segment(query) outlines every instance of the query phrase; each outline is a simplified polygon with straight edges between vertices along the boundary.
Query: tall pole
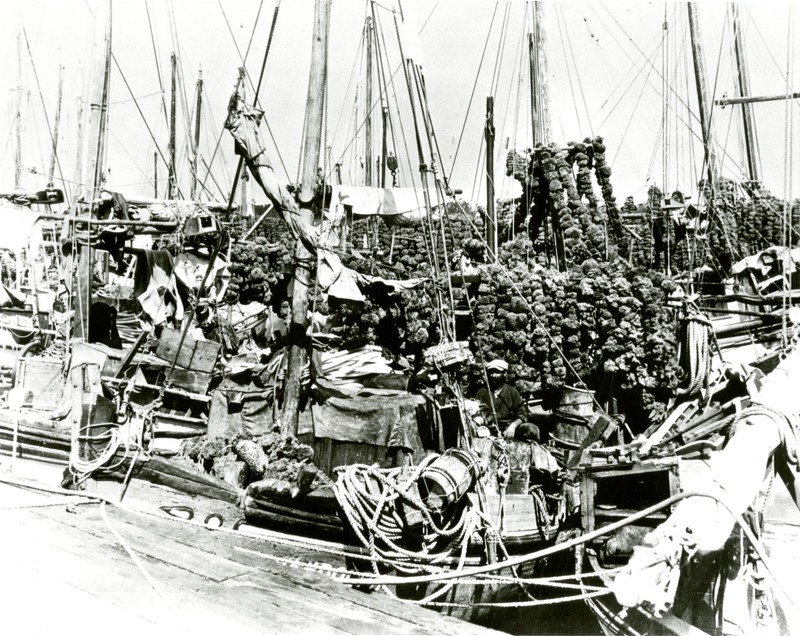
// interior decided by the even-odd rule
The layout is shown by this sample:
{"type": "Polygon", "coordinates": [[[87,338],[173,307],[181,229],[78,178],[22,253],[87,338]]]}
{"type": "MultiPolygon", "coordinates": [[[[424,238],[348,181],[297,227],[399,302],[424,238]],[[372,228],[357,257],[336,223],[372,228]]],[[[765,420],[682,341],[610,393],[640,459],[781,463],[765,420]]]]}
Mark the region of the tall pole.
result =
{"type": "Polygon", "coordinates": [[[83,188],[83,139],[83,132],[84,104],[82,96],[77,97],[77,106],[76,110],[77,124],[76,137],[77,141],[76,146],[76,152],[74,168],[73,191],[72,199],[77,200],[81,193],[83,188]]]}
{"type": "Polygon", "coordinates": [[[21,114],[24,91],[22,77],[22,34],[19,30],[17,36],[18,60],[17,104],[15,119],[15,135],[16,139],[15,152],[15,180],[14,184],[15,190],[21,189],[22,185],[22,118],[21,114]]]}
{"type": "Polygon", "coordinates": [[[550,143],[552,136],[549,106],[547,59],[546,50],[546,34],[543,26],[544,14],[543,3],[539,0],[534,0],[533,28],[529,38],[529,63],[530,73],[533,144],[541,143],[546,144],[550,143]]]}
{"type": "Polygon", "coordinates": [[[199,149],[201,126],[202,100],[202,90],[203,86],[202,69],[198,70],[198,79],[196,85],[195,129],[194,132],[193,155],[192,164],[191,197],[192,201],[196,198],[197,188],[197,168],[199,149]]]}
{"type": "Polygon", "coordinates": [[[495,130],[493,118],[493,96],[488,96],[486,100],[486,117],[484,133],[486,145],[486,169],[487,201],[486,214],[487,218],[486,239],[488,245],[493,255],[497,254],[498,247],[497,234],[497,220],[495,206],[494,171],[494,146],[495,130]]]}
{"type": "Polygon", "coordinates": [[[177,73],[176,54],[172,51],[171,58],[171,93],[170,116],[169,147],[168,199],[174,199],[176,191],[176,95],[177,73]]]}
{"type": "Polygon", "coordinates": [[[661,99],[662,103],[662,120],[663,134],[662,157],[662,191],[665,197],[669,196],[668,191],[669,142],[669,127],[668,123],[669,113],[668,83],[669,45],[669,26],[667,17],[668,5],[664,5],[664,20],[662,26],[662,91],[661,99]]]}
{"type": "MultiPolygon", "coordinates": [[[[106,10],[105,21],[101,20],[100,8],[95,14],[96,22],[96,35],[93,60],[95,61],[91,76],[88,119],[85,134],[86,146],[81,184],[83,200],[89,205],[89,217],[91,217],[91,208],[99,193],[104,169],[103,164],[107,118],[107,106],[109,97],[112,25],[111,1],[99,5],[106,10]]],[[[73,336],[88,340],[89,332],[89,310],[92,300],[91,280],[92,264],[92,251],[87,239],[87,244],[79,244],[76,301],[74,308],[75,316],[73,327],[73,336]]]]}
{"type": "MultiPolygon", "coordinates": [[[[760,181],[757,159],[757,143],[756,130],[753,115],[752,103],[742,103],[742,115],[746,157],[750,181],[760,181]]],[[[739,93],[741,97],[750,97],[750,90],[749,75],[741,30],[741,26],[739,18],[738,6],[735,2],[731,4],[734,38],[734,45],[737,69],[739,93]]]]}
{"type": "Polygon", "coordinates": [[[368,16],[365,23],[366,53],[365,102],[366,106],[365,121],[365,186],[373,186],[372,175],[372,94],[373,90],[372,67],[372,43],[373,39],[372,34],[372,18],[368,16]]]}
{"type": "Polygon", "coordinates": [[[154,186],[154,198],[158,198],[158,153],[157,151],[153,153],[154,164],[153,162],[154,186]]]}
{"type": "Polygon", "coordinates": [[[713,187],[716,177],[715,155],[711,138],[710,125],[711,121],[709,107],[702,43],[700,34],[699,19],[697,13],[697,3],[689,2],[687,4],[693,60],[695,73],[696,87],[704,151],[704,161],[706,165],[709,184],[713,187]]]}
{"type": "MultiPolygon", "coordinates": [[[[305,135],[303,151],[302,182],[299,202],[301,218],[310,223],[315,217],[313,209],[316,190],[322,132],[327,61],[328,35],[330,16],[330,0],[316,0],[315,5],[311,60],[305,118],[305,135]]],[[[293,282],[292,313],[288,336],[288,350],[283,409],[281,424],[281,434],[285,436],[296,436],[298,420],[301,372],[306,359],[308,297],[313,255],[303,246],[301,241],[297,241],[295,252],[295,272],[293,282]]]]}
{"type": "Polygon", "coordinates": [[[53,184],[55,177],[58,143],[62,108],[63,86],[63,78],[64,66],[59,64],[59,75],[58,86],[57,103],[54,126],[52,148],[51,159],[49,169],[49,185],[53,184]]]}

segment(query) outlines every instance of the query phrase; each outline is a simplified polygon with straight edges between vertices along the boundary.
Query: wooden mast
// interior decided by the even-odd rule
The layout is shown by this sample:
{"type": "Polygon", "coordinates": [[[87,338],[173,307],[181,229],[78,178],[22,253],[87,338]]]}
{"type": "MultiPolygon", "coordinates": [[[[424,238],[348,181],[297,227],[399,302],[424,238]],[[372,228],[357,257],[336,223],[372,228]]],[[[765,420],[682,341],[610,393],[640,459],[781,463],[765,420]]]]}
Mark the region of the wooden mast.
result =
{"type": "Polygon", "coordinates": [[[49,185],[53,185],[55,177],[58,144],[62,106],[63,88],[63,82],[64,66],[59,64],[59,75],[57,100],[52,145],[51,159],[49,169],[49,185]]]}
{"type": "MultiPolygon", "coordinates": [[[[107,108],[110,84],[110,70],[112,26],[111,0],[100,4],[95,15],[97,32],[94,57],[97,62],[92,70],[90,87],[88,119],[86,128],[84,164],[81,182],[83,200],[87,205],[90,218],[94,202],[98,197],[104,170],[103,166],[107,117],[107,108]],[[102,16],[102,7],[105,7],[106,15],[102,16]]],[[[75,320],[73,326],[73,336],[88,340],[89,330],[89,309],[92,299],[91,288],[92,254],[88,242],[84,245],[79,245],[77,281],[77,301],[75,305],[75,320]]]]}
{"type": "Polygon", "coordinates": [[[17,37],[18,59],[17,105],[15,119],[15,135],[16,139],[15,152],[15,180],[14,185],[16,191],[22,188],[22,131],[21,114],[23,97],[22,64],[22,33],[18,30],[17,37]]]}
{"type": "Polygon", "coordinates": [[[487,202],[486,215],[487,219],[486,234],[486,241],[493,256],[497,255],[498,248],[497,229],[497,219],[495,206],[494,171],[494,140],[495,136],[494,117],[494,102],[492,96],[488,96],[486,100],[486,118],[484,131],[486,146],[486,168],[487,202]]]}
{"type": "Polygon", "coordinates": [[[203,79],[202,78],[202,68],[198,72],[198,77],[196,85],[195,129],[194,131],[193,154],[192,165],[191,170],[192,174],[191,185],[191,191],[190,195],[192,200],[196,200],[197,188],[197,168],[199,149],[201,126],[202,100],[203,79]]]}
{"type": "Polygon", "coordinates": [[[532,116],[533,143],[549,144],[552,139],[551,122],[549,108],[548,77],[548,70],[546,50],[546,36],[543,27],[543,4],[540,0],[533,1],[534,8],[533,19],[533,30],[529,38],[529,50],[530,72],[532,116]]]}
{"type": "MultiPolygon", "coordinates": [[[[538,144],[548,145],[552,140],[552,132],[549,108],[548,71],[546,48],[546,35],[543,27],[544,17],[543,3],[539,0],[534,0],[533,5],[533,25],[529,40],[529,74],[531,98],[532,138],[534,147],[538,144]]],[[[563,271],[566,266],[566,260],[563,236],[559,225],[558,212],[551,204],[549,212],[550,223],[552,230],[556,264],[557,268],[563,271]]]]}
{"type": "MultiPolygon", "coordinates": [[[[739,93],[741,97],[750,97],[750,84],[746,56],[743,44],[743,39],[737,4],[733,3],[730,6],[732,14],[734,37],[734,43],[739,93]]],[[[761,181],[757,162],[757,139],[752,107],[750,103],[742,102],[742,119],[748,172],[750,181],[761,181]]]]}
{"type": "Polygon", "coordinates": [[[372,48],[373,39],[372,34],[373,30],[371,17],[367,16],[365,23],[365,34],[366,44],[365,48],[366,62],[365,93],[365,105],[366,109],[365,118],[365,186],[373,186],[372,175],[372,97],[373,89],[372,66],[372,59],[373,55],[372,48]]]}
{"type": "Polygon", "coordinates": [[[168,198],[172,199],[176,198],[176,95],[176,88],[177,80],[176,76],[177,68],[175,52],[172,52],[170,57],[171,63],[171,92],[170,115],[169,150],[168,198]]]}
{"type": "MultiPolygon", "coordinates": [[[[305,118],[306,120],[300,195],[300,214],[304,221],[311,222],[315,216],[313,208],[316,191],[322,133],[330,10],[330,0],[316,0],[315,4],[311,59],[305,118]]],[[[293,282],[292,313],[288,336],[288,350],[281,432],[285,436],[296,436],[298,420],[301,372],[306,360],[308,293],[311,272],[313,265],[313,255],[303,246],[301,241],[297,241],[295,252],[295,270],[293,282]]]]}
{"type": "Polygon", "coordinates": [[[699,19],[697,13],[697,3],[689,2],[687,6],[693,59],[695,74],[697,96],[701,127],[704,150],[704,159],[707,169],[709,183],[712,187],[716,180],[715,154],[713,148],[710,129],[711,123],[702,44],[700,34],[699,19]]]}

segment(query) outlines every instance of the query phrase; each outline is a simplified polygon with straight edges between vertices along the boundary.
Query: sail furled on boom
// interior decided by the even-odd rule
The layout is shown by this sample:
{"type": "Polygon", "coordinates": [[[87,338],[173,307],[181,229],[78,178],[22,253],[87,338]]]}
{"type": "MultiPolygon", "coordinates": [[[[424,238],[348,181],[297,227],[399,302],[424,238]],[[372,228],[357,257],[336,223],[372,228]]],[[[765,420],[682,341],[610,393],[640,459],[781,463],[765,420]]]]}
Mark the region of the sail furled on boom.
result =
{"type": "MultiPolygon", "coordinates": [[[[246,104],[237,90],[230,99],[228,117],[225,125],[235,139],[236,152],[242,156],[246,165],[271,202],[282,219],[286,222],[293,237],[302,242],[309,252],[318,256],[318,281],[323,291],[334,297],[362,302],[365,298],[360,288],[377,283],[382,284],[397,290],[418,284],[420,280],[408,281],[392,281],[359,273],[344,266],[338,256],[321,237],[319,229],[301,218],[298,204],[286,187],[280,184],[267,156],[259,132],[259,125],[264,112],[246,104]]],[[[386,189],[398,191],[396,195],[378,188],[370,188],[376,192],[367,197],[373,202],[359,207],[363,211],[369,209],[376,213],[379,208],[392,211],[383,218],[402,217],[401,213],[419,214],[421,193],[399,191],[403,189],[386,189]]],[[[349,196],[350,206],[358,196],[351,188],[349,196]]],[[[337,234],[329,229],[322,235],[333,236],[337,234]]]]}
{"type": "Polygon", "coordinates": [[[267,156],[265,147],[261,140],[259,129],[260,122],[263,117],[263,111],[248,105],[237,91],[232,96],[229,103],[228,115],[225,126],[231,133],[235,141],[237,155],[241,155],[250,171],[283,220],[287,223],[293,236],[302,242],[310,252],[316,252],[319,241],[317,229],[301,217],[297,203],[286,187],[278,181],[277,176],[267,156]]]}

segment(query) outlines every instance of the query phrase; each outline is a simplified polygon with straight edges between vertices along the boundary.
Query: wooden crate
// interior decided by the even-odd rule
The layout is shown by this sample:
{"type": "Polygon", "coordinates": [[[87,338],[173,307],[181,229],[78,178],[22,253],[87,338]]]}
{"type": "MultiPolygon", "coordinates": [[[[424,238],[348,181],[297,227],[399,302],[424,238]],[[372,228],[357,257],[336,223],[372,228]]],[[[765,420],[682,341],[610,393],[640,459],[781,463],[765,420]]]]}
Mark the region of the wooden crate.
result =
{"type": "Polygon", "coordinates": [[[488,513],[493,522],[498,525],[503,532],[531,532],[539,529],[536,513],[536,506],[532,495],[526,494],[506,494],[503,498],[499,494],[487,493],[486,498],[488,513]],[[502,525],[500,517],[501,503],[503,508],[502,525]]]}
{"type": "Polygon", "coordinates": [[[330,478],[336,479],[334,468],[354,464],[379,464],[383,467],[387,460],[387,447],[361,443],[341,441],[328,438],[314,438],[314,464],[330,478]]]}
{"type": "Polygon", "coordinates": [[[179,350],[182,332],[176,329],[164,328],[160,336],[156,354],[160,358],[171,363],[174,359],[176,365],[185,369],[207,373],[212,373],[221,352],[221,345],[212,341],[197,340],[188,335],[184,338],[179,350]]]}
{"type": "MultiPolygon", "coordinates": [[[[586,533],[624,518],[640,510],[666,499],[680,491],[680,485],[677,456],[643,461],[634,464],[622,463],[599,466],[581,467],[578,471],[581,476],[581,512],[583,528],[586,533]]],[[[666,519],[669,509],[652,514],[641,521],[640,525],[654,526],[666,519]]]]}

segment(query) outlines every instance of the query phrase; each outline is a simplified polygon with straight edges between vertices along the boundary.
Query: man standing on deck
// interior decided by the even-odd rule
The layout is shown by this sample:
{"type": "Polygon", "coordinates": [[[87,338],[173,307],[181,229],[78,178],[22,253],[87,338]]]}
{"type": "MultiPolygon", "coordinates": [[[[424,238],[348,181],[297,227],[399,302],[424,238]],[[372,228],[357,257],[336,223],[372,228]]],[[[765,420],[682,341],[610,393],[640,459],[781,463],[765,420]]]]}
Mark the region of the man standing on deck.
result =
{"type": "Polygon", "coordinates": [[[527,441],[538,441],[540,437],[540,432],[537,426],[527,421],[529,417],[527,406],[517,389],[506,382],[509,365],[505,360],[498,359],[489,362],[486,366],[489,386],[479,389],[475,398],[481,402],[481,411],[486,421],[495,423],[499,431],[504,437],[527,441]]]}

